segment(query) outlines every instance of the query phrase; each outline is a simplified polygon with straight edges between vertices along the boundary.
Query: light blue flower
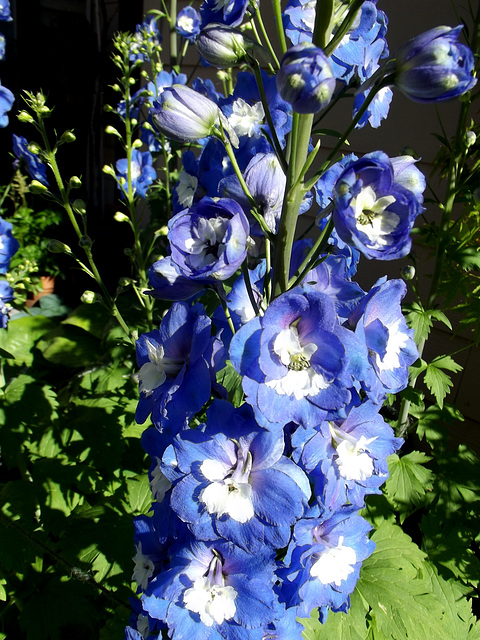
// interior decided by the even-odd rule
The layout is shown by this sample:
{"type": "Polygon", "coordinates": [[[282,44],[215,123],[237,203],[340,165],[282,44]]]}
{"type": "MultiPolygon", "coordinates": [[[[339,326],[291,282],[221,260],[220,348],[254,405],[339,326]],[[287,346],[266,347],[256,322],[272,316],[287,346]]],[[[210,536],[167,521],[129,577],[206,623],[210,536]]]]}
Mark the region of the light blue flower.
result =
{"type": "Polygon", "coordinates": [[[0,128],[5,128],[9,122],[8,113],[11,109],[13,105],[15,99],[13,93],[7,88],[1,85],[0,86],[0,128]]]}
{"type": "Polygon", "coordinates": [[[10,305],[9,304],[14,298],[14,292],[12,288],[6,280],[0,280],[0,328],[6,328],[9,320],[10,305]]]}
{"type": "Polygon", "coordinates": [[[10,1],[8,0],[0,0],[0,21],[10,21],[13,19],[11,13],[10,5],[10,1]]]}
{"type": "MultiPolygon", "coordinates": [[[[132,151],[130,167],[132,191],[132,195],[137,195],[143,198],[146,198],[148,188],[156,178],[156,171],[152,166],[153,160],[150,151],[140,152],[137,148],[132,151]]],[[[128,158],[121,158],[116,163],[116,168],[118,173],[117,180],[119,188],[125,196],[128,192],[128,158]]]]}
{"type": "Polygon", "coordinates": [[[30,152],[28,148],[28,142],[24,137],[13,134],[13,151],[17,159],[14,163],[14,166],[22,166],[23,163],[26,169],[31,177],[47,187],[49,186],[46,172],[47,168],[43,161],[37,155],[30,152]]]}
{"type": "Polygon", "coordinates": [[[0,274],[4,274],[8,271],[11,259],[18,250],[19,248],[19,241],[14,237],[12,232],[13,228],[12,224],[0,217],[0,274]]]}
{"type": "Polygon", "coordinates": [[[198,11],[191,6],[187,6],[178,13],[175,27],[177,32],[184,38],[189,41],[194,41],[200,30],[201,17],[198,11]]]}

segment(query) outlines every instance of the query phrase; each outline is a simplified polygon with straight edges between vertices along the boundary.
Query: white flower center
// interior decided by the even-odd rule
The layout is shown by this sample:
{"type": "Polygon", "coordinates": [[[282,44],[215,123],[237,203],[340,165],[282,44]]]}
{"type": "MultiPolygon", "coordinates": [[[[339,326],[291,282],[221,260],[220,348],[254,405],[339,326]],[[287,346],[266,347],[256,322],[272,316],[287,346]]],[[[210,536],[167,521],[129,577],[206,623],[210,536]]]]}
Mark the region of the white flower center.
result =
{"type": "Polygon", "coordinates": [[[157,457],[157,464],[153,470],[152,474],[152,478],[150,482],[152,493],[155,499],[158,503],[162,502],[165,496],[166,492],[170,489],[172,485],[168,478],[164,475],[159,466],[160,461],[157,457]]]}
{"type": "Polygon", "coordinates": [[[402,348],[406,346],[408,339],[408,335],[398,330],[401,320],[400,317],[397,321],[387,327],[388,331],[388,339],[386,347],[386,352],[382,360],[379,354],[376,354],[376,362],[377,368],[381,371],[387,370],[390,371],[400,367],[399,354],[402,348]]]}
{"type": "Polygon", "coordinates": [[[313,343],[301,344],[296,327],[291,326],[279,332],[274,343],[274,350],[282,362],[287,368],[286,374],[281,378],[265,382],[267,386],[274,389],[279,395],[294,395],[297,400],[318,394],[320,390],[328,388],[329,384],[322,374],[317,373],[310,365],[310,359],[319,347],[313,343]]]}
{"type": "Polygon", "coordinates": [[[136,549],[136,553],[133,559],[135,565],[132,577],[132,580],[136,582],[141,589],[145,590],[148,585],[148,581],[155,571],[155,565],[149,556],[143,554],[141,543],[138,543],[136,549]]]}
{"type": "Polygon", "coordinates": [[[178,19],[177,24],[179,28],[185,32],[190,33],[192,33],[194,29],[194,22],[193,18],[183,15],[178,19]]]}
{"type": "Polygon", "coordinates": [[[338,467],[340,475],[347,480],[363,481],[372,476],[374,471],[374,465],[373,460],[366,451],[367,446],[377,439],[377,436],[368,439],[362,435],[358,440],[349,434],[339,429],[336,429],[330,425],[330,431],[332,438],[336,443],[336,449],[337,457],[335,461],[338,467]]]}
{"type": "Polygon", "coordinates": [[[246,135],[250,137],[254,136],[256,133],[255,128],[262,123],[265,115],[262,103],[258,102],[251,106],[241,98],[238,98],[232,105],[233,111],[228,120],[230,125],[238,136],[242,136],[246,135]]]}
{"type": "Polygon", "coordinates": [[[233,587],[216,584],[211,585],[211,581],[207,576],[196,578],[193,586],[184,592],[184,604],[187,609],[199,614],[202,623],[211,628],[215,622],[219,626],[226,620],[230,620],[236,614],[236,609],[235,600],[237,596],[237,592],[233,587]]]}
{"type": "Polygon", "coordinates": [[[395,197],[390,195],[384,196],[377,199],[376,195],[372,188],[369,186],[362,189],[355,199],[353,198],[350,205],[354,211],[358,229],[364,233],[369,238],[369,246],[383,246],[391,244],[391,240],[389,237],[399,224],[400,220],[399,216],[393,212],[385,210],[395,201],[395,197]]]}
{"type": "Polygon", "coordinates": [[[198,179],[184,171],[181,171],[179,175],[176,191],[180,206],[187,208],[192,206],[194,196],[198,183],[198,179]]]}
{"type": "Polygon", "coordinates": [[[216,262],[225,250],[225,245],[223,242],[228,228],[229,222],[226,218],[218,217],[217,218],[207,219],[203,218],[199,219],[198,225],[193,230],[192,237],[185,239],[185,249],[191,255],[190,262],[191,266],[195,269],[200,269],[216,262]]]}
{"type": "Polygon", "coordinates": [[[336,586],[340,586],[342,581],[346,580],[354,570],[353,566],[356,562],[356,554],[354,549],[343,545],[344,536],[340,536],[337,547],[333,547],[321,553],[318,559],[312,566],[310,570],[310,576],[318,578],[321,583],[325,585],[334,583],[336,586]]]}
{"type": "Polygon", "coordinates": [[[177,375],[185,363],[183,359],[168,358],[164,357],[164,349],[162,345],[155,345],[146,337],[146,343],[149,360],[150,361],[142,365],[138,374],[140,385],[140,392],[148,396],[157,388],[164,383],[168,375],[177,375]]]}

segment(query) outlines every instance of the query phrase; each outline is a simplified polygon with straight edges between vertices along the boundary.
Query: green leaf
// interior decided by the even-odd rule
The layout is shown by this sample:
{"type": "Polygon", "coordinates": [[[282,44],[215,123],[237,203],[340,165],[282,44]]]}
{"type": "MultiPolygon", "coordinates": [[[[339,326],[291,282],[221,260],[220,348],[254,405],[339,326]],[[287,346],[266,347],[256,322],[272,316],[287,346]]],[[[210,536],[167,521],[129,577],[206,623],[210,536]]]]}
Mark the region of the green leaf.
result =
{"type": "Polygon", "coordinates": [[[87,332],[100,339],[104,337],[105,330],[106,326],[110,319],[109,315],[105,308],[102,305],[96,304],[89,305],[85,304],[75,308],[61,324],[75,326],[87,332]]]}
{"type": "Polygon", "coordinates": [[[450,356],[440,356],[428,364],[425,373],[425,383],[427,387],[435,397],[437,403],[442,409],[444,399],[453,385],[450,376],[443,371],[444,369],[456,373],[464,368],[454,362],[450,356]]]}
{"type": "Polygon", "coordinates": [[[420,305],[415,302],[408,306],[409,311],[406,316],[407,321],[409,325],[415,332],[415,338],[417,342],[428,338],[432,325],[431,312],[425,309],[420,305]]]}
{"type": "Polygon", "coordinates": [[[34,316],[10,320],[6,330],[0,331],[0,347],[13,355],[17,364],[22,364],[31,365],[33,361],[33,355],[32,350],[37,340],[43,335],[54,328],[56,325],[56,320],[42,316],[34,316]]]}
{"type": "Polygon", "coordinates": [[[47,334],[44,338],[38,342],[37,346],[46,360],[54,364],[61,365],[73,368],[79,368],[97,362],[99,354],[99,341],[90,334],[82,330],[62,326],[47,334]]]}
{"type": "Polygon", "coordinates": [[[128,496],[131,512],[136,515],[141,514],[146,514],[150,508],[152,503],[152,494],[148,476],[148,474],[141,474],[127,479],[128,496]]]}
{"type": "Polygon", "coordinates": [[[217,382],[223,385],[227,390],[229,395],[229,399],[236,408],[242,404],[243,400],[242,378],[234,368],[230,361],[227,361],[225,368],[218,372],[217,377],[217,382]]]}
{"type": "Polygon", "coordinates": [[[6,350],[2,348],[0,348],[0,357],[6,359],[14,359],[15,357],[13,354],[6,350]]]}
{"type": "Polygon", "coordinates": [[[449,257],[460,265],[463,270],[467,271],[476,270],[480,269],[480,251],[475,247],[466,246],[457,248],[449,254],[449,257]]]}
{"type": "Polygon", "coordinates": [[[309,620],[300,620],[305,627],[304,637],[309,640],[365,640],[368,636],[368,630],[366,618],[366,614],[368,610],[357,592],[354,592],[351,597],[351,606],[347,614],[342,612],[334,613],[330,612],[324,625],[319,625],[316,609],[309,620]]]}
{"type": "Polygon", "coordinates": [[[390,503],[399,511],[400,523],[419,506],[424,504],[428,501],[427,492],[432,491],[433,481],[433,472],[423,466],[432,458],[419,451],[414,451],[401,457],[395,454],[388,457],[388,467],[390,475],[385,485],[385,494],[390,503]]]}

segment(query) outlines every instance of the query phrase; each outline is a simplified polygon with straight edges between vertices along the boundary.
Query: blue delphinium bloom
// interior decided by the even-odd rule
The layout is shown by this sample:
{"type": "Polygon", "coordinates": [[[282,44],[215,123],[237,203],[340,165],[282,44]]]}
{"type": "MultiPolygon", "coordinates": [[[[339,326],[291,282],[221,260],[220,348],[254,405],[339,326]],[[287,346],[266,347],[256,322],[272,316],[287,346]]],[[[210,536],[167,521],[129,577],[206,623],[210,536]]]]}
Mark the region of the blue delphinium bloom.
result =
{"type": "Polygon", "coordinates": [[[327,295],[308,286],[295,288],[275,299],[269,306],[262,317],[257,317],[241,327],[232,339],[229,352],[232,364],[243,377],[242,384],[248,401],[253,407],[257,421],[262,425],[275,424],[282,426],[291,421],[303,424],[318,423],[322,420],[337,415],[350,401],[351,395],[349,389],[353,384],[352,375],[361,377],[367,353],[364,344],[350,331],[340,325],[333,300],[327,295]]]}
{"type": "Polygon", "coordinates": [[[250,39],[239,30],[223,24],[213,23],[209,23],[202,28],[195,41],[195,44],[199,53],[205,62],[219,69],[228,68],[244,62],[247,51],[255,49],[256,43],[250,39]]]}
{"type": "Polygon", "coordinates": [[[172,261],[176,263],[183,275],[193,279],[208,280],[226,280],[236,272],[246,257],[249,234],[249,225],[245,213],[237,202],[226,198],[214,199],[205,197],[191,208],[178,213],[169,222],[168,238],[170,243],[172,261]]]}
{"type": "Polygon", "coordinates": [[[9,122],[8,113],[11,109],[13,105],[15,99],[13,93],[9,89],[5,87],[0,84],[0,128],[5,128],[9,122]]]}
{"type": "MultiPolygon", "coordinates": [[[[137,149],[133,149],[130,166],[132,190],[133,193],[143,198],[146,198],[148,188],[156,178],[156,172],[152,165],[153,161],[150,151],[141,152],[137,149]]],[[[117,179],[120,190],[125,194],[128,189],[128,158],[121,158],[116,163],[116,167],[118,174],[117,179]]]]}
{"type": "Polygon", "coordinates": [[[9,270],[10,261],[13,256],[19,249],[19,241],[12,235],[13,225],[0,217],[0,274],[4,274],[9,270]]]}
{"type": "Polygon", "coordinates": [[[247,404],[238,409],[224,401],[216,401],[207,412],[207,424],[200,430],[181,432],[164,454],[162,468],[167,478],[172,469],[172,482],[180,477],[174,484],[171,496],[171,507],[199,540],[214,540],[221,538],[232,542],[251,553],[259,551],[266,545],[273,549],[285,547],[290,539],[290,527],[302,516],[310,495],[309,481],[303,471],[291,460],[284,456],[284,437],[281,431],[275,433],[259,427],[255,421],[252,410],[247,404]]]}
{"type": "Polygon", "coordinates": [[[344,509],[326,518],[320,516],[318,508],[314,507],[312,511],[312,517],[307,517],[299,521],[295,527],[292,541],[288,549],[285,561],[286,567],[277,571],[283,580],[281,591],[287,607],[295,607],[297,616],[302,617],[309,617],[313,609],[318,607],[319,620],[324,623],[330,607],[333,611],[347,611],[349,607],[349,595],[354,591],[362,563],[373,552],[375,545],[367,536],[372,526],[353,510],[344,509]]]}
{"type": "Polygon", "coordinates": [[[158,100],[159,97],[167,87],[171,87],[174,85],[185,85],[187,81],[187,77],[186,74],[180,73],[173,71],[169,72],[162,70],[155,77],[154,82],[150,81],[147,85],[147,89],[150,93],[152,97],[149,99],[152,101],[158,100]]]}
{"type": "Polygon", "coordinates": [[[405,185],[407,181],[396,181],[393,165],[389,157],[383,152],[372,152],[347,165],[335,183],[335,205],[333,216],[336,231],[343,241],[354,246],[369,259],[393,260],[407,255],[411,246],[410,234],[416,218],[423,210],[421,204],[423,197],[419,198],[417,191],[412,191],[405,185]]]}
{"type": "Polygon", "coordinates": [[[30,152],[28,148],[28,142],[24,137],[13,134],[13,151],[17,159],[14,163],[14,166],[18,166],[24,163],[25,167],[32,179],[35,179],[48,188],[49,184],[47,179],[46,166],[37,155],[30,152]]]}
{"type": "MultiPolygon", "coordinates": [[[[131,96],[129,102],[129,118],[138,120],[140,113],[140,111],[145,101],[145,89],[146,88],[142,87],[131,96]]],[[[121,100],[118,104],[116,110],[119,116],[125,121],[126,115],[126,105],[125,100],[121,100]]]]}
{"type": "Polygon", "coordinates": [[[187,6],[178,13],[175,28],[178,34],[189,41],[194,41],[200,30],[201,17],[198,11],[191,6],[187,6]]]}
{"type": "Polygon", "coordinates": [[[2,35],[4,34],[0,34],[0,60],[4,60],[5,59],[6,47],[6,41],[4,36],[2,35]]]}
{"type": "Polygon", "coordinates": [[[0,0],[0,20],[3,21],[10,21],[13,19],[11,15],[10,3],[9,0],[0,0]]]}
{"type": "Polygon", "coordinates": [[[393,431],[379,413],[380,406],[368,401],[350,410],[345,420],[338,420],[321,423],[302,446],[299,463],[308,473],[314,484],[314,492],[322,510],[333,512],[350,505],[363,509],[366,495],[380,493],[380,487],[388,477],[387,457],[396,451],[402,445],[402,440],[395,437],[393,431]]]}
{"type": "Polygon", "coordinates": [[[303,43],[289,48],[282,58],[279,70],[276,77],[277,87],[282,98],[292,105],[293,110],[298,113],[316,113],[329,104],[335,88],[335,80],[329,60],[322,50],[310,43],[303,43]]]}
{"type": "Polygon", "coordinates": [[[202,27],[210,23],[219,23],[228,25],[234,27],[239,26],[243,20],[246,11],[248,7],[248,0],[223,0],[219,2],[216,0],[205,0],[200,7],[200,12],[202,19],[202,27]]]}
{"type": "Polygon", "coordinates": [[[172,260],[170,255],[155,262],[148,270],[149,284],[153,288],[147,292],[153,297],[162,300],[187,300],[191,298],[208,287],[212,283],[207,278],[205,281],[197,280],[193,280],[182,273],[177,265],[172,260]]]}
{"type": "Polygon", "coordinates": [[[14,298],[14,292],[12,288],[6,280],[0,280],[0,328],[6,328],[7,324],[8,324],[10,307],[9,304],[14,298]]]}
{"type": "Polygon", "coordinates": [[[352,313],[347,322],[365,342],[367,346],[370,361],[380,384],[367,391],[376,402],[383,402],[386,393],[397,393],[406,387],[408,383],[408,369],[418,357],[418,351],[413,338],[413,330],[408,327],[401,309],[401,301],[406,293],[406,285],[403,280],[388,280],[381,278],[352,313]]]}
{"type": "Polygon", "coordinates": [[[140,396],[136,412],[136,422],[143,423],[151,412],[152,422],[162,431],[174,433],[188,425],[188,420],[208,401],[211,392],[214,362],[217,352],[214,346],[215,339],[211,335],[211,322],[202,305],[198,303],[190,308],[185,302],[175,302],[162,320],[159,329],[141,335],[136,344],[140,396]]]}
{"type": "Polygon", "coordinates": [[[165,621],[175,640],[262,640],[265,627],[273,621],[278,620],[281,610],[273,590],[274,577],[274,554],[266,547],[254,554],[248,553],[230,543],[218,541],[207,543],[193,541],[189,544],[179,545],[172,553],[170,568],[153,580],[142,598],[143,609],[152,619],[165,621]]]}
{"type": "Polygon", "coordinates": [[[474,57],[472,51],[465,45],[457,42],[463,26],[453,28],[442,26],[432,29],[414,38],[402,46],[397,53],[394,75],[394,83],[396,87],[412,100],[425,103],[450,100],[459,96],[473,88],[477,81],[473,76],[474,64],[474,57]]]}

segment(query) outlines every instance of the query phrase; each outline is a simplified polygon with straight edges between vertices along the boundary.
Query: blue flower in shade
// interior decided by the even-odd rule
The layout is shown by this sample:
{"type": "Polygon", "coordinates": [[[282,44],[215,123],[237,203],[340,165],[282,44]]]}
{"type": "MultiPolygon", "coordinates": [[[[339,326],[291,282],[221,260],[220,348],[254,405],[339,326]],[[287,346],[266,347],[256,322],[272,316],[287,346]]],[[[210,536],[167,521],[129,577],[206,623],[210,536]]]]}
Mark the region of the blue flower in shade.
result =
{"type": "Polygon", "coordinates": [[[351,395],[349,389],[353,384],[353,376],[362,379],[367,356],[365,346],[353,333],[340,325],[333,300],[329,296],[310,287],[305,286],[296,288],[276,298],[269,306],[262,317],[255,318],[239,329],[232,339],[229,353],[232,364],[242,377],[243,389],[259,423],[267,426],[272,423],[282,426],[291,421],[302,424],[317,424],[328,416],[336,416],[350,401],[351,395]]]}
{"type": "Polygon", "coordinates": [[[334,611],[349,611],[349,596],[353,591],[359,576],[362,563],[373,551],[375,546],[367,535],[371,528],[370,524],[351,509],[340,511],[327,518],[320,517],[318,508],[313,507],[312,516],[299,521],[295,527],[292,541],[289,546],[285,560],[286,567],[277,571],[283,580],[281,591],[281,599],[285,601],[288,608],[295,607],[297,617],[309,617],[312,610],[317,607],[320,621],[325,622],[329,607],[334,611]]]}
{"type": "Polygon", "coordinates": [[[32,153],[28,149],[28,142],[24,137],[13,134],[13,151],[17,159],[14,163],[14,167],[23,164],[31,177],[47,187],[49,186],[46,170],[46,165],[40,160],[38,156],[32,153]]]}
{"type": "Polygon", "coordinates": [[[176,84],[181,85],[185,85],[187,81],[187,76],[182,73],[177,73],[174,71],[169,72],[165,71],[160,71],[155,78],[155,82],[149,82],[146,87],[153,97],[154,101],[158,99],[163,92],[167,87],[171,87],[176,84]]]}
{"type": "Polygon", "coordinates": [[[384,152],[372,152],[348,164],[337,180],[334,188],[335,198],[335,206],[333,216],[336,231],[343,241],[355,247],[370,259],[393,260],[409,254],[411,244],[410,234],[416,218],[423,210],[418,193],[405,186],[406,181],[396,181],[394,167],[389,157],[384,152]]]}
{"type": "Polygon", "coordinates": [[[197,303],[191,309],[185,302],[176,302],[162,320],[159,329],[141,335],[136,344],[140,397],[136,412],[136,421],[142,424],[151,413],[153,423],[163,433],[175,433],[186,426],[190,418],[203,407],[210,397],[212,382],[215,377],[214,370],[221,354],[221,344],[211,336],[211,322],[202,305],[197,303]]]}
{"type": "Polygon", "coordinates": [[[408,383],[408,368],[418,359],[418,351],[413,338],[413,330],[409,329],[401,309],[401,301],[406,293],[406,286],[403,280],[388,280],[384,277],[379,280],[349,317],[349,324],[367,345],[369,360],[375,372],[379,385],[374,385],[367,391],[375,402],[383,402],[386,393],[397,393],[406,387],[408,383]]]}
{"type": "MultiPolygon", "coordinates": [[[[360,119],[357,125],[357,128],[361,128],[368,123],[374,128],[378,128],[382,122],[387,117],[393,96],[392,90],[388,87],[381,88],[360,119]]],[[[367,91],[357,94],[354,99],[353,115],[355,116],[362,106],[369,91],[368,89],[367,91]]]]}
{"type": "Polygon", "coordinates": [[[9,89],[5,87],[0,85],[0,128],[4,128],[8,126],[9,120],[7,113],[12,109],[13,103],[15,99],[13,93],[9,89]]]}
{"type": "MultiPolygon", "coordinates": [[[[129,117],[132,119],[139,119],[140,111],[144,103],[145,99],[145,89],[146,88],[142,87],[130,97],[129,106],[129,117]]],[[[126,115],[126,104],[124,99],[118,103],[116,111],[121,118],[125,121],[126,115]]]]}
{"type": "Polygon", "coordinates": [[[4,34],[0,34],[0,60],[4,60],[5,59],[6,47],[6,41],[4,36],[2,35],[4,34]]]}
{"type": "Polygon", "coordinates": [[[380,493],[380,487],[388,477],[387,457],[399,449],[403,441],[395,437],[393,431],[379,413],[380,406],[368,401],[350,410],[346,419],[325,422],[318,426],[313,435],[303,446],[299,463],[309,474],[314,483],[314,491],[322,510],[333,512],[350,505],[360,508],[364,508],[364,499],[366,495],[380,493]]]}
{"type": "Polygon", "coordinates": [[[13,256],[19,249],[19,242],[12,234],[13,225],[0,217],[0,274],[5,274],[8,270],[10,265],[10,261],[13,256]]]}
{"type": "Polygon", "coordinates": [[[11,15],[10,3],[9,0],[0,0],[0,20],[3,21],[10,21],[13,19],[11,15]]]}
{"type": "Polygon", "coordinates": [[[206,540],[225,539],[252,553],[261,550],[266,545],[276,549],[288,545],[290,537],[290,527],[302,516],[310,495],[309,481],[303,471],[292,461],[284,456],[284,437],[281,431],[275,433],[258,427],[250,407],[246,404],[237,410],[228,402],[216,401],[207,413],[207,425],[201,430],[181,432],[164,454],[162,470],[167,477],[172,468],[172,481],[182,475],[172,488],[171,506],[181,520],[186,523],[197,539],[206,540]]]}
{"type": "MultiPolygon", "coordinates": [[[[156,179],[156,171],[152,166],[153,160],[150,151],[141,152],[137,149],[133,149],[130,166],[131,175],[132,193],[144,198],[146,198],[148,188],[152,182],[156,179]]],[[[116,168],[118,173],[117,178],[118,185],[123,194],[128,194],[128,158],[121,158],[116,163],[116,168]]]]}
{"type": "Polygon", "coordinates": [[[219,3],[218,0],[204,0],[200,8],[200,12],[202,20],[201,26],[203,27],[210,23],[219,23],[228,25],[234,27],[240,25],[243,20],[246,11],[248,7],[248,0],[221,0],[219,3]]]}
{"type": "Polygon", "coordinates": [[[201,17],[198,11],[191,6],[187,6],[178,13],[175,27],[178,34],[189,41],[194,41],[200,30],[201,17]]]}
{"type": "Polygon", "coordinates": [[[230,543],[217,541],[212,543],[193,542],[189,545],[178,546],[172,553],[170,568],[153,580],[142,599],[143,609],[152,619],[166,622],[173,637],[178,640],[262,640],[264,628],[279,617],[281,610],[273,590],[275,578],[273,553],[265,548],[254,554],[248,553],[230,543]]]}
{"type": "Polygon", "coordinates": [[[211,285],[210,281],[193,280],[187,276],[183,275],[179,268],[172,260],[170,256],[155,262],[149,269],[149,284],[153,288],[147,292],[153,297],[162,300],[188,300],[211,285]]]}
{"type": "Polygon", "coordinates": [[[402,46],[397,53],[394,74],[394,84],[403,93],[412,100],[425,103],[450,100],[459,96],[473,88],[477,81],[473,76],[474,66],[474,57],[472,51],[465,45],[458,42],[463,26],[453,28],[442,26],[432,29],[414,38],[402,46]]]}
{"type": "Polygon", "coordinates": [[[282,58],[279,70],[276,77],[277,87],[282,98],[292,105],[293,110],[298,113],[316,113],[329,104],[335,88],[335,80],[329,60],[322,50],[310,43],[302,43],[289,49],[282,58]]]}
{"type": "Polygon", "coordinates": [[[14,292],[11,286],[4,280],[0,280],[0,328],[6,328],[7,324],[8,324],[10,307],[9,304],[14,298],[14,292]]]}
{"type": "Polygon", "coordinates": [[[216,199],[205,197],[190,209],[178,213],[169,222],[168,238],[170,243],[172,261],[177,265],[182,274],[194,280],[209,281],[213,282],[227,279],[235,273],[246,257],[249,234],[249,226],[247,218],[240,205],[233,200],[224,198],[216,199]]]}

